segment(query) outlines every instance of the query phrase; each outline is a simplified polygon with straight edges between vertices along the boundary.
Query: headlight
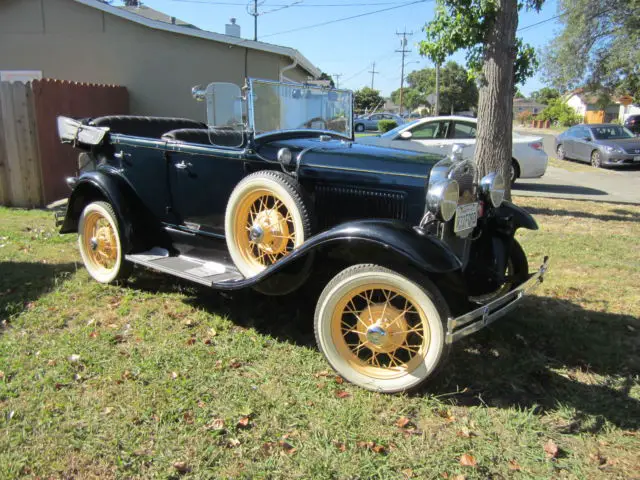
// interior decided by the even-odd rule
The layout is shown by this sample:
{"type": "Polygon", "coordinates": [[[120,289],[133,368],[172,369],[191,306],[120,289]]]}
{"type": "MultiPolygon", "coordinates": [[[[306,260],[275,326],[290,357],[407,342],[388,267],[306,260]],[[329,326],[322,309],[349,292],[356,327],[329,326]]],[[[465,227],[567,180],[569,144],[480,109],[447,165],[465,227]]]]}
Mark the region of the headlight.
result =
{"type": "Polygon", "coordinates": [[[619,147],[611,146],[603,146],[603,150],[608,153],[625,153],[623,149],[619,147]]]}
{"type": "Polygon", "coordinates": [[[449,221],[455,214],[459,198],[459,186],[457,181],[453,180],[444,180],[430,186],[427,192],[427,205],[430,211],[435,214],[440,216],[443,221],[449,221]]]}
{"type": "Polygon", "coordinates": [[[505,183],[503,175],[493,171],[481,179],[480,184],[480,189],[483,195],[489,199],[494,208],[500,207],[504,199],[505,191],[505,183]]]}

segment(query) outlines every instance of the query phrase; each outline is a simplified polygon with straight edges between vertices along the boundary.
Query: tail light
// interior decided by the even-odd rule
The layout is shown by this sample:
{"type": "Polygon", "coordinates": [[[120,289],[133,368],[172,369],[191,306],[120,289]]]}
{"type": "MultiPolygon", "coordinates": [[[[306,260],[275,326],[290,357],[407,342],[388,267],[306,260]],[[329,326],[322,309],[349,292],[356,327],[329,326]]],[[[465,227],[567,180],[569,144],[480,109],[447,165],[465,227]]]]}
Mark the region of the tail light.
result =
{"type": "Polygon", "coordinates": [[[536,150],[538,150],[543,151],[544,147],[542,142],[533,142],[529,144],[530,147],[536,150]]]}

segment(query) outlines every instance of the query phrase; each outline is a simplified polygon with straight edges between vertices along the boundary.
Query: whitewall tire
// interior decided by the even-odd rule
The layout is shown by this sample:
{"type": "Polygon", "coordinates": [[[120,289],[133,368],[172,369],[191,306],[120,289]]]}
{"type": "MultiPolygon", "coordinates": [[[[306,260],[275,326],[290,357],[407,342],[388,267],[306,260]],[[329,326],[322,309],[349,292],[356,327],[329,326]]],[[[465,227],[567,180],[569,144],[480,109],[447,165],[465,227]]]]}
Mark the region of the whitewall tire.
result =
{"type": "Polygon", "coordinates": [[[117,218],[110,204],[106,202],[101,201],[88,204],[83,210],[79,220],[78,233],[78,241],[80,253],[84,264],[91,277],[101,283],[108,283],[124,279],[131,273],[132,264],[124,259],[121,235],[117,218]]]}
{"type": "Polygon", "coordinates": [[[449,315],[446,303],[435,285],[425,278],[418,283],[394,271],[375,265],[363,265],[348,267],[334,277],[326,286],[317,303],[314,325],[318,346],[333,368],[348,381],[366,389],[387,393],[400,392],[416,388],[429,378],[446,356],[446,333],[445,322],[449,315]]]}
{"type": "Polygon", "coordinates": [[[303,198],[303,193],[295,180],[282,172],[274,171],[260,171],[248,176],[238,183],[230,196],[225,213],[225,237],[229,252],[238,270],[247,278],[254,276],[283,258],[305,242],[311,232],[311,223],[309,210],[303,198]]]}

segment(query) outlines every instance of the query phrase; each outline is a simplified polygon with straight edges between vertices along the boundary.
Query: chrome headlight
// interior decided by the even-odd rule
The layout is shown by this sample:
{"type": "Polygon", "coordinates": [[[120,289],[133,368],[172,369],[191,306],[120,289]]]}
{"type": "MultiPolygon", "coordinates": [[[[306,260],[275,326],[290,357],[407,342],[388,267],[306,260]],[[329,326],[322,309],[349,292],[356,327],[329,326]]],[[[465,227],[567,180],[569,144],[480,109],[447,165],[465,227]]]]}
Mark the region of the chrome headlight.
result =
{"type": "Polygon", "coordinates": [[[491,204],[496,208],[500,206],[504,199],[506,186],[502,173],[492,172],[481,179],[480,184],[480,189],[483,195],[490,200],[491,204]]]}
{"type": "Polygon", "coordinates": [[[459,198],[459,186],[457,181],[453,180],[444,180],[430,186],[427,192],[427,206],[430,211],[436,215],[440,216],[443,221],[448,221],[452,219],[455,214],[459,198]]]}

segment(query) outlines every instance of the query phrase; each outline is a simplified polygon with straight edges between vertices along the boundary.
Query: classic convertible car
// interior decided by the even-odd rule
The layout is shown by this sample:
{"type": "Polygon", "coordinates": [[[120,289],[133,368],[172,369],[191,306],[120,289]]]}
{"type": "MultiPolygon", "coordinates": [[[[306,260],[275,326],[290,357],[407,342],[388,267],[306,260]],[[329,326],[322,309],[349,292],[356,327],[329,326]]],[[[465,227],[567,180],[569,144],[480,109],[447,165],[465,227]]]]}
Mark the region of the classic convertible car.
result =
{"type": "Polygon", "coordinates": [[[475,332],[513,309],[526,292],[542,281],[548,262],[530,274],[525,254],[513,235],[518,228],[537,229],[536,222],[526,211],[505,200],[503,175],[495,172],[477,180],[474,164],[461,158],[459,150],[447,157],[353,143],[352,94],[346,91],[252,79],[243,87],[217,83],[193,90],[194,97],[207,103],[206,123],[186,119],[112,116],[79,121],[63,117],[57,119],[60,139],[79,148],[80,175],[66,180],[72,188],[65,214],[60,219],[62,233],[78,233],[80,254],[92,278],[105,283],[125,278],[135,264],[221,290],[252,288],[269,295],[288,295],[311,277],[329,279],[317,301],[314,323],[318,346],[334,369],[346,379],[362,387],[383,392],[399,392],[419,386],[433,374],[454,342],[475,332]]]}

